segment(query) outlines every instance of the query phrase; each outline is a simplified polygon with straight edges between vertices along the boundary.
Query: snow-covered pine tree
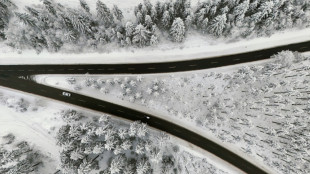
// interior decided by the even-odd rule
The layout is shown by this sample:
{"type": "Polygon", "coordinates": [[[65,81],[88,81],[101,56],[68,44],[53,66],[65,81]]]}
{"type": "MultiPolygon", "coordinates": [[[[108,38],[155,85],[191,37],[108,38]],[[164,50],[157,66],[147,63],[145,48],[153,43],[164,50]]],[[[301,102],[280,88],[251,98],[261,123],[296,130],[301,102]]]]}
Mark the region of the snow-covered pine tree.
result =
{"type": "Polygon", "coordinates": [[[171,24],[170,25],[171,17],[169,11],[165,11],[163,14],[161,22],[162,26],[166,29],[169,29],[171,24]]]}
{"type": "Polygon", "coordinates": [[[146,159],[144,158],[142,159],[138,162],[136,170],[137,174],[147,174],[149,171],[151,167],[149,161],[146,159]]]}
{"type": "Polygon", "coordinates": [[[209,28],[209,32],[215,35],[215,36],[219,36],[223,34],[223,30],[225,27],[227,19],[226,14],[222,14],[217,16],[210,22],[209,28]]]}
{"type": "Polygon", "coordinates": [[[15,16],[24,24],[31,27],[36,28],[37,28],[36,21],[36,20],[32,18],[29,14],[23,13],[15,12],[15,16]]]}
{"type": "Polygon", "coordinates": [[[71,25],[72,24],[74,29],[79,32],[84,34],[89,33],[87,34],[92,33],[91,29],[91,24],[90,26],[91,20],[87,15],[85,15],[79,11],[75,10],[68,10],[68,12],[66,14],[67,18],[71,21],[71,25]]]}
{"type": "Polygon", "coordinates": [[[80,6],[88,13],[90,13],[90,9],[88,5],[85,1],[86,0],[80,0],[80,6]]]}
{"type": "Polygon", "coordinates": [[[14,3],[13,4],[11,0],[4,0],[0,1],[0,17],[1,15],[0,20],[0,38],[4,39],[5,38],[4,33],[4,29],[8,26],[10,18],[12,17],[13,13],[12,14],[13,7],[16,7],[14,3]]]}
{"type": "Polygon", "coordinates": [[[145,17],[145,24],[147,29],[150,30],[151,30],[152,26],[153,26],[153,22],[151,16],[147,15],[145,17]]]}
{"type": "Polygon", "coordinates": [[[182,42],[184,40],[185,36],[185,26],[183,20],[180,18],[176,18],[173,22],[173,23],[170,30],[170,34],[173,40],[173,41],[178,42],[182,42]]]}
{"type": "Polygon", "coordinates": [[[147,46],[148,43],[150,38],[150,31],[149,31],[141,24],[139,24],[135,29],[135,31],[133,33],[133,38],[132,40],[133,44],[139,47],[143,47],[147,46]]]}
{"type": "Polygon", "coordinates": [[[143,16],[141,12],[139,10],[136,15],[137,23],[143,24],[144,22],[143,16]]]}
{"type": "Polygon", "coordinates": [[[125,26],[126,36],[127,37],[131,38],[134,32],[135,28],[132,22],[127,22],[125,26]]]}
{"type": "MultiPolygon", "coordinates": [[[[157,45],[159,41],[157,36],[156,35],[152,35],[150,41],[150,45],[153,45],[151,46],[157,45]]],[[[140,96],[142,95],[138,93],[136,93],[140,95],[136,95],[136,98],[139,98],[137,97],[142,98],[140,96]]]]}
{"type": "Polygon", "coordinates": [[[268,17],[268,16],[272,11],[274,7],[274,2],[272,1],[266,1],[264,2],[260,5],[259,10],[262,14],[262,16],[263,18],[268,17]]]}
{"type": "Polygon", "coordinates": [[[83,161],[80,165],[78,169],[78,174],[88,174],[92,171],[90,170],[93,170],[91,162],[87,161],[87,159],[83,159],[83,161]]]}
{"type": "Polygon", "coordinates": [[[113,16],[109,8],[103,3],[99,0],[98,0],[96,4],[97,16],[103,23],[104,26],[108,28],[109,27],[113,24],[113,16]]]}
{"type": "Polygon", "coordinates": [[[123,154],[119,155],[117,155],[112,161],[110,167],[110,169],[109,169],[111,173],[112,174],[114,174],[121,173],[121,172],[124,168],[127,160],[126,156],[123,154]]]}
{"type": "Polygon", "coordinates": [[[55,3],[53,1],[49,0],[43,0],[44,7],[47,9],[50,14],[56,17],[57,16],[57,12],[53,3],[55,3]]]}
{"type": "Polygon", "coordinates": [[[119,9],[117,5],[114,5],[112,10],[113,12],[113,14],[118,21],[121,21],[123,18],[123,14],[121,10],[119,9]]]}
{"type": "MultiPolygon", "coordinates": [[[[249,8],[249,5],[250,1],[248,0],[244,0],[243,2],[236,6],[233,10],[233,15],[234,13],[236,23],[240,22],[239,23],[243,21],[244,19],[245,14],[249,8]]],[[[227,12],[223,13],[226,14],[226,13],[227,12]]]]}

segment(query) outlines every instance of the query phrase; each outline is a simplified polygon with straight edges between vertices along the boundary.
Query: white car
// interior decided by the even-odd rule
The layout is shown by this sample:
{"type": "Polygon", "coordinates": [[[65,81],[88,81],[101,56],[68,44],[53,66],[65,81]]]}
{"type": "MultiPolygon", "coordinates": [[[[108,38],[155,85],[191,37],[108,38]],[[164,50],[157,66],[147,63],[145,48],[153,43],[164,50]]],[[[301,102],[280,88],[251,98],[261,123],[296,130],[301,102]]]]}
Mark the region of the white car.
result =
{"type": "Polygon", "coordinates": [[[150,117],[148,116],[145,118],[150,119],[150,117]]]}
{"type": "Polygon", "coordinates": [[[71,95],[70,93],[66,92],[62,92],[62,95],[68,97],[72,96],[71,95]]]}

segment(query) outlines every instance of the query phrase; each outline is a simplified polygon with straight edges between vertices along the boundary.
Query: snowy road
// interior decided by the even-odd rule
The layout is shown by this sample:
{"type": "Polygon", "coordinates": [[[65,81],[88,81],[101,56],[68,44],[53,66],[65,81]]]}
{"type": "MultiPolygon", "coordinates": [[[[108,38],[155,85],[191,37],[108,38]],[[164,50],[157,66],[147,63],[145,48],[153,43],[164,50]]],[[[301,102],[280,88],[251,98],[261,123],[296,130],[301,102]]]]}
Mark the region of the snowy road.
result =
{"type": "Polygon", "coordinates": [[[24,76],[38,74],[82,74],[86,73],[95,74],[119,74],[126,73],[133,74],[177,72],[205,69],[242,63],[266,59],[272,55],[280,51],[285,50],[299,51],[300,52],[310,51],[310,41],[306,42],[277,47],[245,53],[233,55],[196,60],[160,63],[132,64],[117,64],[95,65],[0,65],[0,85],[22,91],[72,104],[102,112],[104,112],[131,120],[140,120],[155,128],[165,131],[200,147],[219,157],[247,173],[268,173],[259,167],[225,148],[204,137],[175,124],[161,119],[147,113],[140,112],[129,108],[78,94],[72,93],[70,97],[62,96],[63,91],[56,88],[49,87],[35,83],[31,81],[27,81],[14,77],[15,75],[24,76]]]}
{"type": "Polygon", "coordinates": [[[283,50],[287,50],[303,52],[310,51],[310,41],[305,42],[275,47],[267,49],[250,52],[224,56],[218,57],[199,59],[192,60],[171,62],[155,63],[127,64],[87,64],[57,65],[0,65],[0,73],[7,74],[15,75],[19,75],[48,74],[83,74],[87,73],[92,74],[139,74],[156,73],[179,72],[197,70],[212,68],[237,64],[267,59],[274,54],[283,50]]]}

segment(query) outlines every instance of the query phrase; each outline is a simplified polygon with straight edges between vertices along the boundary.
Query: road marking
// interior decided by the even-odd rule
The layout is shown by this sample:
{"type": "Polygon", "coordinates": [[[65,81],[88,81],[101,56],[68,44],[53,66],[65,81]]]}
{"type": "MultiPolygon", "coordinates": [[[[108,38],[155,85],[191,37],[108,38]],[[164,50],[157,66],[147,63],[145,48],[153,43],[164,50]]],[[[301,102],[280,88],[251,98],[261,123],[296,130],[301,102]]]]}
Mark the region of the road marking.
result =
{"type": "Polygon", "coordinates": [[[116,110],[122,113],[124,113],[124,111],[120,110],[116,110]]]}
{"type": "Polygon", "coordinates": [[[309,47],[302,47],[299,49],[307,49],[309,47]]]}
{"type": "Polygon", "coordinates": [[[175,66],[173,66],[168,68],[173,69],[177,67],[175,66]]]}
{"type": "Polygon", "coordinates": [[[241,59],[235,59],[232,61],[239,61],[241,59]]]}
{"type": "MultiPolygon", "coordinates": [[[[32,70],[27,70],[30,71],[35,71],[31,69],[32,70]]],[[[9,69],[9,71],[10,71],[10,70],[9,69]]]]}
{"type": "Polygon", "coordinates": [[[135,68],[128,68],[128,70],[135,70],[135,68]]]}
{"type": "Polygon", "coordinates": [[[82,102],[86,102],[86,101],[79,99],[78,100],[82,102]]]}
{"type": "Polygon", "coordinates": [[[99,104],[98,106],[105,108],[105,106],[99,104]]]}
{"type": "Polygon", "coordinates": [[[197,64],[191,64],[193,65],[188,65],[192,67],[194,66],[197,66],[197,64]]]}
{"type": "Polygon", "coordinates": [[[211,64],[217,64],[219,62],[211,62],[211,64]]]}
{"type": "Polygon", "coordinates": [[[23,70],[17,70],[20,71],[25,71],[23,70]]]}
{"type": "Polygon", "coordinates": [[[157,68],[151,67],[147,68],[150,69],[155,69],[157,68]]]}

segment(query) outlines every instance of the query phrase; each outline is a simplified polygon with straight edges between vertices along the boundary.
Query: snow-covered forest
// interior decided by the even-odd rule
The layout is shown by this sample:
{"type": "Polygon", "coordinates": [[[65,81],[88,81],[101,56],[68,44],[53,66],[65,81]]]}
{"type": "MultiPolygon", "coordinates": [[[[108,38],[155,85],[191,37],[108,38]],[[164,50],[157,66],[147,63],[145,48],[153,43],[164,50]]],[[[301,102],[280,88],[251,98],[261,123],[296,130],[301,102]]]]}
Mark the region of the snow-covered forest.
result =
{"type": "Polygon", "coordinates": [[[193,73],[154,75],[120,75],[114,78],[108,75],[100,76],[85,75],[64,77],[50,75],[44,78],[37,78],[53,86],[75,90],[84,94],[114,102],[124,100],[132,104],[124,104],[138,109],[142,107],[157,111],[155,113],[164,115],[169,120],[185,125],[190,129],[199,130],[204,134],[209,134],[229,148],[236,148],[245,154],[268,165],[280,173],[309,173],[309,117],[309,68],[310,64],[309,57],[296,52],[284,51],[273,56],[270,60],[243,66],[237,65],[237,68],[225,67],[218,69],[203,70],[193,73]]]}
{"type": "Polygon", "coordinates": [[[219,37],[232,39],[241,38],[254,38],[273,34],[275,31],[284,30],[290,28],[302,28],[309,27],[310,3],[306,0],[225,0],[209,1],[205,0],[193,5],[190,0],[159,1],[156,3],[152,3],[148,0],[136,5],[133,11],[135,18],[130,20],[125,20],[123,16],[125,13],[116,5],[110,8],[102,1],[98,0],[96,3],[96,9],[92,11],[84,0],[80,0],[80,8],[73,8],[57,3],[52,0],[43,0],[41,4],[26,6],[22,11],[18,11],[16,6],[12,0],[1,0],[0,3],[0,41],[19,51],[27,49],[33,49],[40,53],[43,49],[52,52],[57,52],[61,50],[65,50],[75,52],[80,52],[84,50],[101,52],[108,51],[111,47],[139,47],[154,46],[167,39],[172,42],[183,42],[187,35],[191,31],[198,31],[202,36],[206,35],[211,36],[215,39],[219,37]]]}
{"type": "Polygon", "coordinates": [[[228,168],[222,167],[222,164],[219,165],[210,158],[195,154],[192,149],[183,144],[168,134],[150,129],[145,124],[138,122],[131,123],[125,120],[121,120],[106,114],[100,114],[66,106],[58,103],[6,90],[1,88],[0,91],[0,107],[1,111],[0,124],[1,128],[0,135],[0,174],[51,174],[55,173],[60,174],[114,174],[119,173],[130,174],[135,173],[139,174],[162,173],[187,173],[191,172],[198,173],[213,173],[224,174],[231,173],[228,168]]]}

